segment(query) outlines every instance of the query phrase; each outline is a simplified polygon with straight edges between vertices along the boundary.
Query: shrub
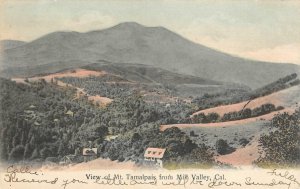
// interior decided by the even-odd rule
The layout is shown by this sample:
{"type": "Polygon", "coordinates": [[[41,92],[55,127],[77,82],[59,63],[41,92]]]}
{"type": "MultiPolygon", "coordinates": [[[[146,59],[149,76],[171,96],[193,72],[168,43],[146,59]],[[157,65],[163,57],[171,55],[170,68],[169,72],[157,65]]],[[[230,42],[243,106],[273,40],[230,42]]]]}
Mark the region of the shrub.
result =
{"type": "Polygon", "coordinates": [[[215,122],[219,121],[220,116],[218,116],[220,115],[214,112],[213,112],[211,113],[210,113],[206,116],[207,122],[215,122]]]}
{"type": "Polygon", "coordinates": [[[249,139],[243,138],[239,140],[239,144],[243,146],[245,146],[251,141],[247,140],[249,139]]]}
{"type": "Polygon", "coordinates": [[[282,106],[278,106],[276,109],[276,111],[279,111],[284,109],[284,107],[282,106]]]}
{"type": "Polygon", "coordinates": [[[222,139],[220,139],[216,141],[216,149],[219,154],[222,155],[228,154],[234,151],[234,149],[228,145],[227,141],[222,139]]]}

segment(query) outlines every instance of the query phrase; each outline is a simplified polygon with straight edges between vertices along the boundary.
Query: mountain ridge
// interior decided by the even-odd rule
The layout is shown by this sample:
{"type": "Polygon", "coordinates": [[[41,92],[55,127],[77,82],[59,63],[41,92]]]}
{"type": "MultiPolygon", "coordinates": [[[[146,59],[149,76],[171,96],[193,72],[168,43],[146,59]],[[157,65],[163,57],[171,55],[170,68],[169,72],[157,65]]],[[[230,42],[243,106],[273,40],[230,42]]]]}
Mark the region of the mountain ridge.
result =
{"type": "Polygon", "coordinates": [[[275,80],[282,76],[299,71],[299,66],[292,64],[269,63],[241,58],[218,51],[193,42],[163,27],[148,27],[132,22],[119,24],[110,28],[83,33],[75,32],[56,32],[48,34],[26,44],[13,49],[5,50],[2,55],[2,72],[8,69],[27,67],[41,66],[53,63],[77,61],[82,63],[81,67],[88,64],[85,62],[95,63],[99,60],[106,60],[110,62],[144,64],[159,67],[170,71],[204,78],[219,81],[239,83],[255,88],[262,86],[275,80]]]}
{"type": "Polygon", "coordinates": [[[19,47],[20,46],[26,44],[26,42],[24,41],[16,40],[12,40],[8,39],[6,40],[0,40],[0,50],[5,50],[19,47]]]}

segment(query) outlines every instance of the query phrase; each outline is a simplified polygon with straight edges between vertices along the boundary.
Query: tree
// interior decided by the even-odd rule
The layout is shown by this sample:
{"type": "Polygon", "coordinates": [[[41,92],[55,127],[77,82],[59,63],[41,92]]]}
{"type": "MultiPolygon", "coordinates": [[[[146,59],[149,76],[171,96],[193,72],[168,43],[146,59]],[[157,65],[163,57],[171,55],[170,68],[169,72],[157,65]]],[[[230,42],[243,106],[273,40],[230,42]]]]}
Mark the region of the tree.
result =
{"type": "Polygon", "coordinates": [[[41,158],[46,159],[47,157],[51,157],[52,156],[51,152],[52,153],[50,149],[46,147],[44,147],[40,152],[41,158]]]}
{"type": "Polygon", "coordinates": [[[204,113],[200,113],[195,115],[192,117],[192,122],[195,123],[206,123],[207,121],[206,115],[204,113]]]}
{"type": "Polygon", "coordinates": [[[62,157],[66,155],[66,144],[65,146],[64,142],[61,141],[59,144],[58,153],[57,151],[58,156],[62,157]]]}
{"type": "Polygon", "coordinates": [[[267,103],[269,104],[264,104],[261,106],[262,110],[262,113],[265,114],[271,112],[275,110],[275,105],[271,104],[267,103]]]}
{"type": "Polygon", "coordinates": [[[30,159],[32,160],[35,159],[40,158],[40,154],[38,149],[34,149],[33,153],[32,154],[30,159]]]}
{"type": "Polygon", "coordinates": [[[32,151],[32,149],[30,143],[27,143],[25,146],[24,155],[24,159],[29,159],[31,157],[33,149],[32,151]]]}
{"type": "Polygon", "coordinates": [[[19,145],[14,148],[12,150],[9,156],[9,160],[14,161],[19,161],[23,159],[24,150],[25,150],[24,146],[23,145],[19,145]]]}
{"type": "Polygon", "coordinates": [[[217,151],[220,155],[224,155],[232,152],[233,150],[233,148],[229,146],[226,140],[220,139],[216,141],[216,149],[217,151]]]}
{"type": "Polygon", "coordinates": [[[136,142],[141,139],[141,137],[138,133],[134,133],[131,138],[131,142],[133,143],[136,142]]]}
{"type": "Polygon", "coordinates": [[[252,113],[251,109],[247,108],[243,110],[241,114],[242,114],[242,118],[250,118],[252,113]]]}
{"type": "Polygon", "coordinates": [[[198,147],[192,150],[189,157],[192,162],[201,163],[209,163],[213,162],[213,153],[210,153],[208,147],[204,146],[206,145],[203,145],[203,144],[198,147]]]}
{"type": "Polygon", "coordinates": [[[117,160],[119,158],[120,150],[121,149],[117,149],[115,146],[111,146],[108,151],[108,157],[113,161],[117,160]]]}
{"type": "Polygon", "coordinates": [[[2,142],[0,142],[0,160],[7,160],[8,159],[8,155],[7,144],[2,142]]]}
{"type": "Polygon", "coordinates": [[[192,137],[196,136],[194,131],[190,131],[190,136],[192,137]]]}
{"type": "Polygon", "coordinates": [[[206,116],[207,122],[211,123],[212,122],[217,122],[218,121],[220,117],[219,114],[218,114],[214,112],[210,113],[206,116]]]}
{"type": "Polygon", "coordinates": [[[269,126],[277,128],[276,130],[271,132],[268,134],[262,135],[259,141],[263,148],[265,153],[265,157],[260,157],[257,162],[259,166],[266,166],[270,165],[278,167],[294,167],[300,164],[300,146],[299,148],[300,141],[300,109],[297,109],[294,114],[290,115],[287,113],[280,114],[274,117],[271,122],[269,126]]]}

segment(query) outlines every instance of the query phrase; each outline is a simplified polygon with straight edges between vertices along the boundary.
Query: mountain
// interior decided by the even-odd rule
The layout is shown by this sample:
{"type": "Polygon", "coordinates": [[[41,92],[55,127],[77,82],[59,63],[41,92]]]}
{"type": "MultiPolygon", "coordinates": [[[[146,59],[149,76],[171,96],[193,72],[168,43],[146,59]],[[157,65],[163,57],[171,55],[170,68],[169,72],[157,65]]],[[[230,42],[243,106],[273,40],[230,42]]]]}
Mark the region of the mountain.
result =
{"type": "Polygon", "coordinates": [[[93,31],[85,33],[71,32],[54,32],[21,46],[12,49],[8,49],[3,52],[1,64],[2,70],[2,75],[9,76],[15,76],[27,74],[28,69],[36,69],[37,66],[44,73],[48,67],[53,71],[69,67],[74,67],[73,62],[76,62],[75,66],[81,66],[104,61],[119,63],[131,63],[149,65],[165,69],[173,72],[195,76],[212,80],[234,83],[240,83],[255,88],[260,87],[286,75],[300,71],[299,66],[292,64],[279,64],[255,61],[235,57],[192,42],[169,30],[162,27],[146,27],[136,23],[129,22],[120,24],[110,28],[98,31],[93,31]]]}
{"type": "Polygon", "coordinates": [[[27,42],[15,40],[1,40],[0,43],[0,48],[1,50],[5,50],[15,48],[25,44],[27,42]]]}

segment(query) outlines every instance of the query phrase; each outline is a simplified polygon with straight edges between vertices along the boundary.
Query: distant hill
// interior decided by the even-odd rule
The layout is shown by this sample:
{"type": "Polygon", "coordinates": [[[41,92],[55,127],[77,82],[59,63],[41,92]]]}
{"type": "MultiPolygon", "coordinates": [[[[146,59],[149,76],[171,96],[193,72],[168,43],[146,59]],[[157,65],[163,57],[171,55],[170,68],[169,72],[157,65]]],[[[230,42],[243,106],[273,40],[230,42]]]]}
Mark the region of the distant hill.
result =
{"type": "Polygon", "coordinates": [[[165,70],[160,68],[139,64],[122,64],[110,63],[106,62],[101,64],[92,64],[82,67],[89,70],[101,71],[105,71],[116,75],[120,75],[124,79],[142,83],[171,84],[175,85],[186,84],[213,85],[223,85],[224,83],[189,75],[179,74],[165,70]]]}
{"type": "Polygon", "coordinates": [[[25,44],[27,42],[15,40],[1,40],[0,43],[0,50],[5,50],[15,48],[25,44]]]}
{"type": "Polygon", "coordinates": [[[16,76],[27,73],[28,69],[41,71],[49,68],[54,71],[58,71],[67,67],[77,67],[100,62],[103,60],[110,62],[121,63],[131,63],[149,65],[165,69],[172,72],[196,76],[210,80],[239,83],[255,88],[260,87],[281,77],[295,72],[299,72],[299,66],[292,64],[277,64],[248,60],[232,56],[192,42],[163,27],[146,27],[136,23],[122,23],[113,27],[98,31],[93,31],[85,33],[71,32],[57,32],[49,34],[31,42],[13,49],[8,49],[3,52],[1,65],[2,69],[2,75],[8,76],[16,76]]]}
{"type": "Polygon", "coordinates": [[[146,84],[149,89],[153,86],[161,85],[171,90],[176,93],[174,95],[182,97],[197,97],[201,96],[205,93],[211,94],[218,93],[226,91],[250,91],[250,88],[244,85],[232,83],[221,82],[190,75],[184,74],[180,74],[169,71],[168,70],[152,66],[140,64],[135,64],[115,63],[103,61],[102,63],[92,64],[81,67],[84,69],[99,71],[104,71],[111,74],[117,75],[127,80],[135,82],[142,84],[146,84]]]}

